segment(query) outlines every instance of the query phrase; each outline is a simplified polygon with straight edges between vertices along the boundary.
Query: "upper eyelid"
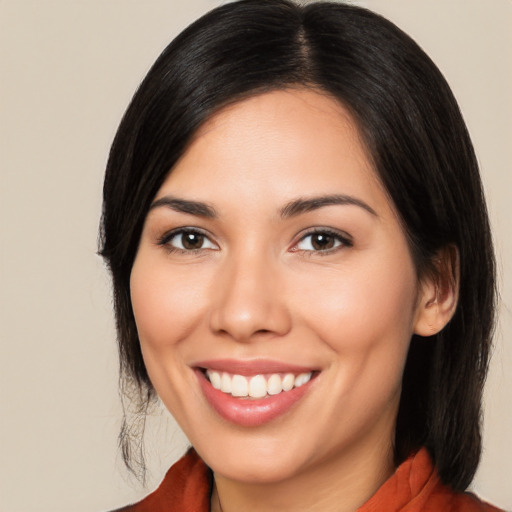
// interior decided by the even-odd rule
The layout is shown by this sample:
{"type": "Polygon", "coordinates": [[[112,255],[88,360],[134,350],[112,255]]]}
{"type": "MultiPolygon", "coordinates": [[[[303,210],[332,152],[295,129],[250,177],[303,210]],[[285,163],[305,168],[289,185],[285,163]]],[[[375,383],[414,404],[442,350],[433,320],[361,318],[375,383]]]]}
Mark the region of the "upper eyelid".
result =
{"type": "Polygon", "coordinates": [[[201,228],[196,227],[192,226],[184,226],[169,230],[164,233],[158,237],[158,244],[164,244],[176,236],[182,233],[187,232],[192,232],[197,233],[204,236],[210,240],[210,241],[216,245],[219,245],[214,240],[212,235],[207,231],[201,228]]]}
{"type": "Polygon", "coordinates": [[[165,232],[163,236],[166,236],[178,234],[184,232],[194,232],[202,234],[210,237],[211,235],[207,230],[194,226],[181,226],[169,230],[165,232]]]}
{"type": "Polygon", "coordinates": [[[307,237],[316,234],[327,234],[332,236],[337,237],[342,240],[352,243],[354,238],[349,234],[347,232],[332,228],[317,226],[319,227],[308,228],[300,233],[296,238],[297,241],[294,243],[297,243],[307,237]]]}
{"type": "Polygon", "coordinates": [[[290,252],[300,252],[311,256],[316,255],[321,255],[325,256],[336,253],[343,248],[350,248],[354,244],[352,236],[345,232],[337,229],[317,226],[317,227],[307,229],[303,231],[297,236],[289,249],[290,252]],[[337,246],[329,249],[321,250],[300,249],[297,247],[305,238],[316,234],[325,234],[337,238],[341,243],[337,246]]]}
{"type": "MultiPolygon", "coordinates": [[[[337,238],[346,244],[353,244],[352,236],[345,232],[334,228],[318,226],[314,226],[303,230],[295,236],[291,246],[294,247],[301,241],[310,236],[323,233],[337,238]]],[[[170,230],[158,237],[158,244],[162,245],[168,242],[169,240],[183,232],[194,232],[202,235],[209,239],[212,244],[219,245],[215,240],[215,237],[205,229],[194,226],[182,226],[170,230]]]]}

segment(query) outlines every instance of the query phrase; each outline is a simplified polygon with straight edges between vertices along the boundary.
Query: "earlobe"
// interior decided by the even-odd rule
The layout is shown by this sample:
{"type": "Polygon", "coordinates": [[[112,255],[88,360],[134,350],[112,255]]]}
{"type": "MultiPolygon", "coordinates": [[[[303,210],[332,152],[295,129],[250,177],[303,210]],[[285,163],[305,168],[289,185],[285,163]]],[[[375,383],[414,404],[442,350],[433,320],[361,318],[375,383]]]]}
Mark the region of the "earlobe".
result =
{"type": "Polygon", "coordinates": [[[414,333],[426,337],[434,335],[441,331],[448,323],[454,315],[458,303],[459,283],[459,251],[453,244],[438,250],[434,261],[435,273],[422,279],[417,305],[416,315],[414,325],[414,333]]]}

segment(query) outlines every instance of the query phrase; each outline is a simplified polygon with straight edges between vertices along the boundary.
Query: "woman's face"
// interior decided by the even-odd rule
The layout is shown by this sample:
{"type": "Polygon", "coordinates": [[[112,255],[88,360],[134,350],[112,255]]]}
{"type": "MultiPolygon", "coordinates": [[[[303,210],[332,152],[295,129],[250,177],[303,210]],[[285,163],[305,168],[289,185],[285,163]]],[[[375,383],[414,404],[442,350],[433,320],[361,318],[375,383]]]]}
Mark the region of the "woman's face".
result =
{"type": "Polygon", "coordinates": [[[402,375],[409,343],[418,318],[420,289],[409,249],[397,216],[368,159],[349,112],[329,96],[307,89],[269,92],[225,108],[204,125],[158,191],[144,227],[131,277],[131,296],[145,364],[154,387],[197,451],[218,474],[246,482],[275,482],[325,465],[352,464],[376,453],[391,454],[402,375]]]}

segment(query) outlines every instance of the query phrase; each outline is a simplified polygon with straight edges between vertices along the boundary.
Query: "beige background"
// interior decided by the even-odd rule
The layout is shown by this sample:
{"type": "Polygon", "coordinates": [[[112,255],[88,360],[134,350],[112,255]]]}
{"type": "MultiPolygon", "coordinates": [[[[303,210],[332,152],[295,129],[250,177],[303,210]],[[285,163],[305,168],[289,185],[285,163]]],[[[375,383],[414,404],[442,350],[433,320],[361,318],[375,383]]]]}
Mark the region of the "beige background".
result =
{"type": "MultiPolygon", "coordinates": [[[[95,253],[103,170],[112,136],[132,93],[154,59],[175,34],[202,13],[221,2],[213,0],[0,0],[0,110],[1,328],[0,512],[84,512],[108,510],[148,493],[126,477],[115,446],[120,413],[116,391],[117,365],[108,276],[95,253]]],[[[361,3],[383,13],[416,38],[444,72],[460,102],[479,156],[497,243],[503,301],[497,344],[486,394],[484,456],[474,487],[482,496],[512,510],[512,205],[511,151],[512,135],[512,4],[511,0],[369,0],[361,3]]],[[[152,473],[149,488],[156,486],[165,468],[180,455],[186,442],[164,413],[157,413],[148,426],[148,456],[152,473]]]]}

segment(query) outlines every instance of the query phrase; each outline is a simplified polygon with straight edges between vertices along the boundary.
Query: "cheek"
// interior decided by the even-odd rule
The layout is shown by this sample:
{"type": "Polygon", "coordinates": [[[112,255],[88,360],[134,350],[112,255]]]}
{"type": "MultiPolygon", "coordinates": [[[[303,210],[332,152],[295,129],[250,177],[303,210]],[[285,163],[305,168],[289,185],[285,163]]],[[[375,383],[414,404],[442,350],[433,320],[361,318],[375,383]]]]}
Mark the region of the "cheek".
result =
{"type": "Polygon", "coordinates": [[[328,346],[340,356],[352,356],[366,359],[377,353],[386,359],[404,359],[412,333],[417,286],[414,268],[409,259],[404,257],[399,264],[383,259],[377,262],[358,260],[357,265],[349,265],[341,271],[337,269],[310,277],[305,274],[303,286],[308,292],[300,306],[309,328],[314,329],[328,346]]]}
{"type": "Polygon", "coordinates": [[[197,285],[201,278],[198,274],[170,272],[165,263],[153,262],[147,264],[143,254],[137,257],[132,270],[130,281],[130,290],[133,310],[142,347],[154,350],[162,350],[168,346],[176,344],[183,339],[196,327],[202,316],[204,299],[204,287],[197,285]]]}
{"type": "Polygon", "coordinates": [[[181,343],[201,321],[204,316],[204,289],[198,285],[202,278],[198,273],[170,272],[168,263],[165,258],[160,258],[141,250],[134,264],[130,278],[130,289],[132,304],[144,361],[151,381],[156,391],[170,412],[186,431],[190,430],[187,420],[187,399],[193,386],[190,380],[193,375],[189,372],[183,372],[183,359],[186,359],[187,343],[181,343]]]}
{"type": "MultiPolygon", "coordinates": [[[[317,274],[315,293],[311,294],[301,307],[308,332],[314,332],[324,345],[328,346],[331,354],[329,372],[333,404],[326,421],[331,422],[333,418],[337,418],[340,410],[351,413],[344,419],[354,432],[359,432],[373,424],[383,415],[390,420],[395,417],[399,399],[404,366],[412,333],[416,287],[414,266],[386,266],[388,271],[381,272],[380,263],[373,268],[369,265],[362,266],[360,271],[354,267],[348,271],[320,279],[317,274]]],[[[304,283],[308,289],[312,283],[304,283]]]]}

